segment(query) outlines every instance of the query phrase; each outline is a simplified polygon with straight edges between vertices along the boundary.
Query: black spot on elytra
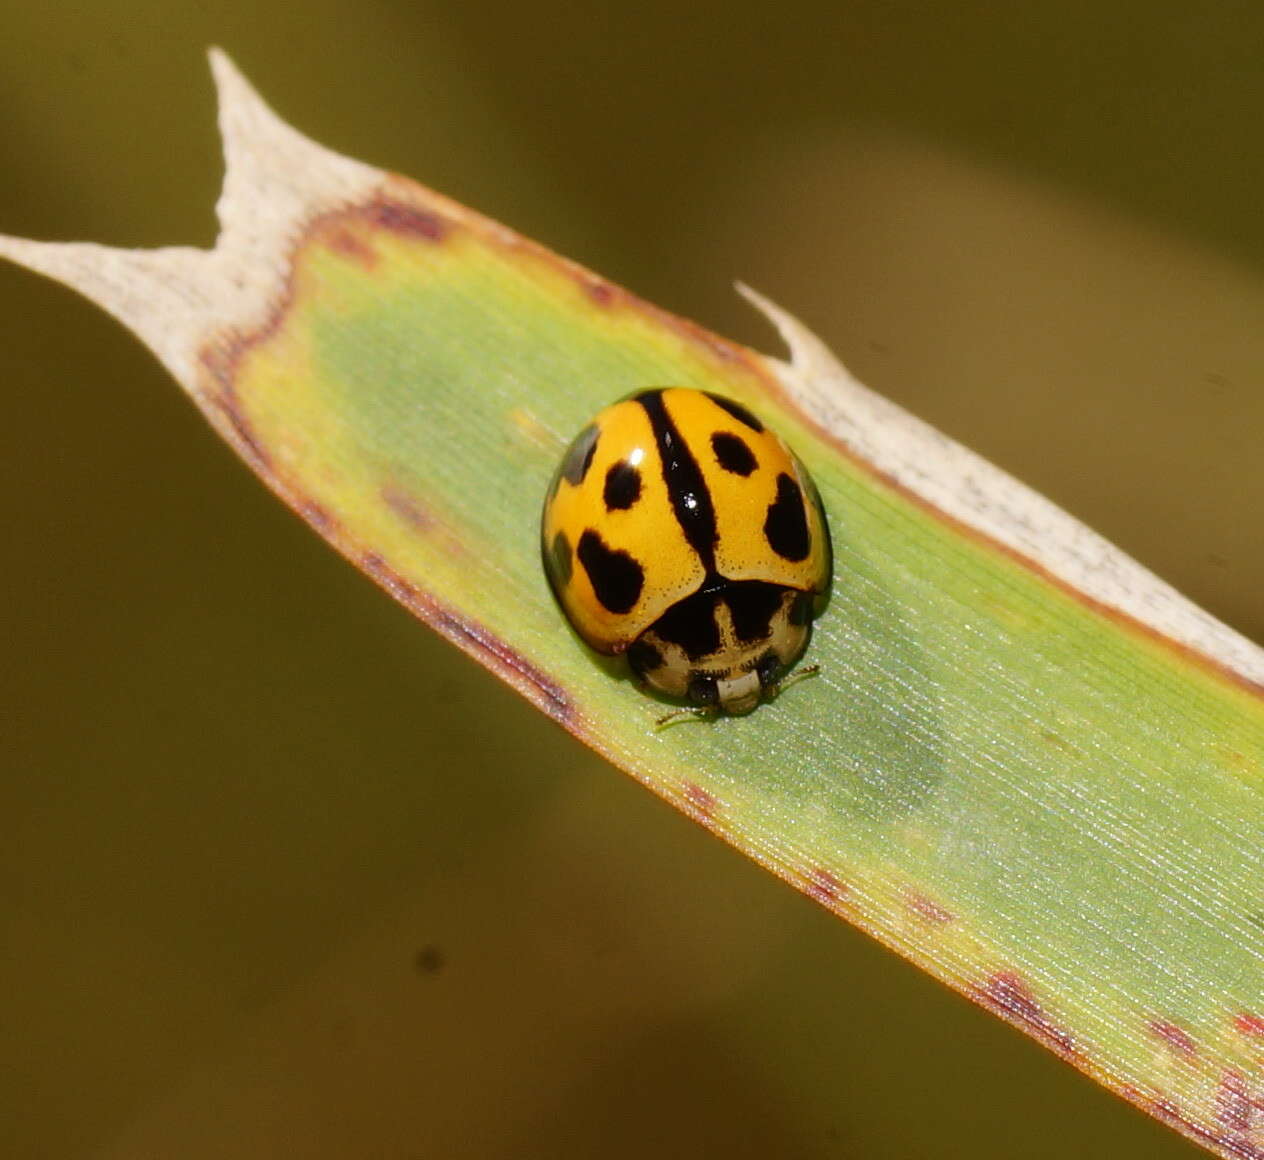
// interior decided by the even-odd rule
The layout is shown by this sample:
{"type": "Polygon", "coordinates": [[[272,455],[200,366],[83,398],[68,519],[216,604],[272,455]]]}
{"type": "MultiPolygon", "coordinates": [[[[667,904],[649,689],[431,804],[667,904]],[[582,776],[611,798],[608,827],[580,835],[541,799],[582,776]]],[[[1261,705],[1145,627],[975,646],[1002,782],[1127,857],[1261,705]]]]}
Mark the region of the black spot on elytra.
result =
{"type": "Polygon", "coordinates": [[[654,632],[662,641],[679,646],[692,661],[716,652],[720,645],[720,634],[715,618],[715,606],[716,594],[712,592],[698,592],[672,606],[653,626],[654,632]]]}
{"type": "Polygon", "coordinates": [[[715,432],[711,437],[711,443],[716,459],[720,466],[730,473],[745,477],[750,475],[758,466],[756,458],[746,443],[739,437],[726,432],[715,432]]]}
{"type": "Polygon", "coordinates": [[[560,471],[561,476],[575,486],[581,484],[586,476],[594,457],[599,437],[599,429],[591,423],[577,436],[568,449],[563,459],[560,471]]]}
{"type": "Polygon", "coordinates": [[[755,432],[762,432],[764,428],[762,423],[748,410],[740,404],[732,400],[708,392],[707,397],[733,417],[755,432]]]}
{"type": "Polygon", "coordinates": [[[642,566],[627,552],[609,548],[594,529],[586,529],[580,538],[577,555],[588,576],[598,600],[610,612],[620,614],[630,611],[638,601],[643,587],[644,573],[642,566]]]}
{"type": "Polygon", "coordinates": [[[798,484],[788,474],[780,473],[777,482],[777,497],[769,507],[764,526],[764,532],[769,544],[778,555],[790,561],[800,561],[807,558],[810,548],[810,537],[802,492],[798,484]]]}
{"type": "Polygon", "coordinates": [[[607,510],[626,510],[632,507],[640,497],[642,484],[640,471],[625,460],[621,460],[609,468],[605,480],[603,496],[607,510]]]}
{"type": "Polygon", "coordinates": [[[626,654],[630,668],[638,676],[643,677],[663,664],[664,659],[660,651],[648,642],[642,639],[638,639],[631,645],[626,654]]]}
{"type": "Polygon", "coordinates": [[[809,623],[812,618],[814,600],[811,593],[799,592],[795,597],[790,607],[789,618],[791,624],[800,627],[809,623]]]}
{"type": "Polygon", "coordinates": [[[718,702],[718,688],[717,679],[714,675],[700,672],[693,672],[687,687],[686,696],[691,702],[702,705],[712,705],[718,702]]]}
{"type": "Polygon", "coordinates": [[[555,582],[559,588],[563,588],[569,584],[573,571],[572,548],[564,532],[558,531],[555,535],[549,548],[548,565],[555,582]]]}
{"type": "Polygon", "coordinates": [[[727,591],[726,597],[737,638],[745,644],[765,639],[770,635],[772,618],[781,605],[784,589],[776,585],[757,581],[733,583],[727,591]]]}

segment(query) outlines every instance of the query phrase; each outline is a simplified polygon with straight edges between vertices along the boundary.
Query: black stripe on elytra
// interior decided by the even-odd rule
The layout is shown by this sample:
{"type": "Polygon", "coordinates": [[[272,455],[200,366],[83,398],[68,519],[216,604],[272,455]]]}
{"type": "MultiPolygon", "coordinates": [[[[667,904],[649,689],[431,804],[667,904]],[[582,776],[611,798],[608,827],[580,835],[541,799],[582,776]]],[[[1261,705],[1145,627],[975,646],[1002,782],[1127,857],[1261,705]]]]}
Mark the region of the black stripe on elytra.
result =
{"type": "Polygon", "coordinates": [[[635,396],[635,400],[646,410],[657,444],[666,488],[678,522],[688,542],[698,554],[709,578],[715,574],[715,547],[717,539],[717,525],[712,501],[699,466],[669,415],[664,404],[661,390],[649,390],[635,396]]]}

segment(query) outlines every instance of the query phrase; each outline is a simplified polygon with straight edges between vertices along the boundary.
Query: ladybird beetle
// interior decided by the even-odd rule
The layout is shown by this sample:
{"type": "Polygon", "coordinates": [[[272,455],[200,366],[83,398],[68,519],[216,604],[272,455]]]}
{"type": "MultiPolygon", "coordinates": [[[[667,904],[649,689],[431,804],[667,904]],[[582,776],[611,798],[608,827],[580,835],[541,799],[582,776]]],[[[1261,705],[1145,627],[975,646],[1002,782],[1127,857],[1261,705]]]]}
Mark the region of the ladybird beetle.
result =
{"type": "Polygon", "coordinates": [[[663,718],[663,723],[681,715],[745,714],[772,695],[808,646],[813,618],[833,571],[830,537],[821,501],[804,467],[782,441],[743,406],[716,394],[675,387],[640,391],[602,410],[578,435],[565,454],[545,498],[541,527],[544,568],[556,599],[576,632],[598,653],[625,654],[632,672],[653,690],[695,706],[663,718]]]}

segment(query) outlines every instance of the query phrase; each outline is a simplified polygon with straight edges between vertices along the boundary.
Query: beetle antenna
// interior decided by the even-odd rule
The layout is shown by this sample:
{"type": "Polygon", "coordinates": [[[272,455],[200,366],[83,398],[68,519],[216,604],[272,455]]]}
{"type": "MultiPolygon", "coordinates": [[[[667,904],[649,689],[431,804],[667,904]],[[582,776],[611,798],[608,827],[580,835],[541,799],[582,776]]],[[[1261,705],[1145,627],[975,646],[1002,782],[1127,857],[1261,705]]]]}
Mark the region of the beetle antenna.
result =
{"type": "Polygon", "coordinates": [[[777,684],[774,696],[778,696],[786,689],[804,679],[818,675],[820,671],[820,664],[812,664],[799,669],[777,684]]]}
{"type": "Polygon", "coordinates": [[[706,708],[696,707],[684,707],[672,711],[656,719],[655,727],[659,729],[688,719],[701,720],[713,718],[714,713],[706,708]]]}

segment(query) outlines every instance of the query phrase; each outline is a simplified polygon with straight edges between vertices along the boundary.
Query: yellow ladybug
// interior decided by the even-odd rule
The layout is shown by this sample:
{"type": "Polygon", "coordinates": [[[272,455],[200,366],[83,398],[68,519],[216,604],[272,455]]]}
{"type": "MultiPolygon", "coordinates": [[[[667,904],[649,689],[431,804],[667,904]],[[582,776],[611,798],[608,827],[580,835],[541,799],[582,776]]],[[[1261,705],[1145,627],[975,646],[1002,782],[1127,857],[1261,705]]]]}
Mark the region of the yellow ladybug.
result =
{"type": "Polygon", "coordinates": [[[809,645],[812,620],[831,580],[832,556],[828,525],[814,485],[795,455],[746,408],[724,397],[692,389],[664,388],[641,391],[602,410],[569,446],[546,496],[541,526],[544,567],[554,594],[575,631],[600,654],[626,654],[631,670],[652,689],[697,706],[681,713],[747,713],[772,694],[809,645]]]}

